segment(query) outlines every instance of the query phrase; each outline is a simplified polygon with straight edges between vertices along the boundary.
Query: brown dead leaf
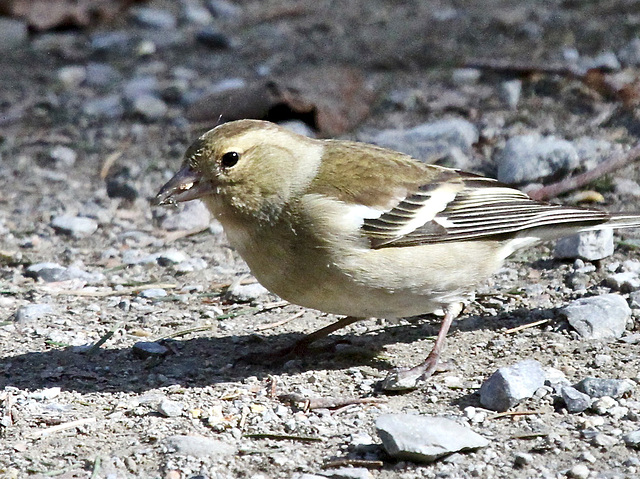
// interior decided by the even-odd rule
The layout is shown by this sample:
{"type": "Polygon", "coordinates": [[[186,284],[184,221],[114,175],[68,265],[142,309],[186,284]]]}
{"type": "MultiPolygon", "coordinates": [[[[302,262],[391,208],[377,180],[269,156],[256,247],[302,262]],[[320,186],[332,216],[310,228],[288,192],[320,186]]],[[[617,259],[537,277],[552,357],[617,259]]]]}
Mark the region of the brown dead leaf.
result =
{"type": "Polygon", "coordinates": [[[300,119],[316,129],[323,136],[336,136],[351,130],[369,114],[371,104],[375,97],[374,90],[368,87],[360,71],[352,68],[333,66],[324,66],[300,72],[290,76],[268,81],[257,81],[236,90],[222,92],[207,96],[191,106],[187,114],[191,121],[206,122],[229,121],[246,118],[263,119],[273,121],[281,121],[289,119],[300,119]]]}
{"type": "Polygon", "coordinates": [[[122,10],[134,3],[142,0],[0,0],[0,14],[21,18],[25,20],[32,29],[40,31],[60,27],[71,26],[84,27],[97,22],[113,18],[122,10]]]}

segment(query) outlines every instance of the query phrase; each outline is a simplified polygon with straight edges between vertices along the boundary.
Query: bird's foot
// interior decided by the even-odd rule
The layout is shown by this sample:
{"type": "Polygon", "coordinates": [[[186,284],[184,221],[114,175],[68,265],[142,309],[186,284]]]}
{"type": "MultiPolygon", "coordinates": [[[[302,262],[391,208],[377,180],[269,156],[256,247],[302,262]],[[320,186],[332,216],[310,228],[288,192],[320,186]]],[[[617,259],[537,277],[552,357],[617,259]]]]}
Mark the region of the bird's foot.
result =
{"type": "Polygon", "coordinates": [[[429,358],[423,363],[411,368],[399,368],[392,370],[382,382],[381,386],[384,391],[403,391],[418,388],[421,383],[437,372],[444,372],[452,369],[452,362],[439,362],[437,358],[429,358]]]}

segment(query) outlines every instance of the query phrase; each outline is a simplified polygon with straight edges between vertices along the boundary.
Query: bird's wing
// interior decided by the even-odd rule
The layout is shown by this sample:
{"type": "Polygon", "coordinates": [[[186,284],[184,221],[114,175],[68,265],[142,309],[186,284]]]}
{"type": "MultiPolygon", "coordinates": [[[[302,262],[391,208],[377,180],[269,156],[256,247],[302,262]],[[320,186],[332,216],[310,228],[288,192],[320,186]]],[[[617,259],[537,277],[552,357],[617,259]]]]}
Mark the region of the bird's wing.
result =
{"type": "Polygon", "coordinates": [[[561,206],[534,201],[525,193],[502,184],[495,180],[456,171],[459,181],[451,181],[450,174],[453,170],[449,170],[443,182],[431,181],[427,184],[417,185],[392,207],[377,217],[364,219],[361,231],[369,239],[373,248],[408,246],[433,243],[490,238],[510,238],[525,230],[557,226],[582,228],[604,223],[611,217],[604,211],[561,206]]]}

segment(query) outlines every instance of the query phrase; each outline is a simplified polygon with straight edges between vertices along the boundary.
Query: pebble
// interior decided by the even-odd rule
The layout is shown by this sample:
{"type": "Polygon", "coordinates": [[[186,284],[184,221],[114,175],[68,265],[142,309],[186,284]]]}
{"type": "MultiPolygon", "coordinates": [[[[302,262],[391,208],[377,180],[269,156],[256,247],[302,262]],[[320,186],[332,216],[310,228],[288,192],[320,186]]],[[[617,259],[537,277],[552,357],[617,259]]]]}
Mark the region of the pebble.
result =
{"type": "Polygon", "coordinates": [[[50,388],[46,388],[29,394],[28,397],[35,400],[40,401],[51,400],[55,398],[60,395],[61,391],[61,387],[52,387],[50,388]]]}
{"type": "Polygon", "coordinates": [[[187,22],[199,25],[208,25],[213,19],[212,15],[208,9],[200,4],[198,1],[188,0],[183,2],[181,14],[182,18],[187,22]]]}
{"type": "Polygon", "coordinates": [[[139,197],[139,193],[131,178],[129,178],[128,174],[117,174],[107,177],[105,180],[106,191],[109,198],[121,198],[133,202],[139,197]]]}
{"type": "Polygon", "coordinates": [[[514,467],[524,467],[534,463],[534,458],[532,454],[521,452],[519,452],[515,454],[514,461],[514,467]]]}
{"type": "Polygon", "coordinates": [[[96,232],[98,228],[98,223],[91,218],[65,215],[55,217],[51,222],[51,226],[59,233],[73,236],[78,238],[88,236],[96,232]]]}
{"type": "Polygon", "coordinates": [[[607,277],[603,281],[604,285],[616,291],[619,291],[623,293],[628,293],[640,289],[640,278],[637,273],[629,271],[623,271],[625,272],[616,273],[607,277]]]}
{"type": "Polygon", "coordinates": [[[621,69],[621,65],[615,53],[611,51],[604,51],[592,58],[586,57],[581,57],[578,63],[578,65],[585,73],[587,70],[596,68],[608,71],[617,71],[621,69]]]}
{"type": "Polygon", "coordinates": [[[163,345],[157,342],[146,342],[143,341],[135,343],[132,347],[132,351],[135,356],[141,359],[146,359],[152,357],[161,357],[166,355],[169,353],[169,349],[163,345]]]}
{"type": "Polygon", "coordinates": [[[373,479],[374,476],[372,474],[368,469],[361,467],[339,467],[341,468],[329,469],[320,472],[321,476],[319,477],[326,477],[334,479],[373,479]]]}
{"type": "Polygon", "coordinates": [[[582,380],[573,386],[577,389],[593,398],[598,398],[606,396],[613,398],[619,398],[626,395],[635,389],[635,385],[631,380],[625,379],[615,379],[593,378],[589,377],[582,380]]]}
{"type": "Polygon", "coordinates": [[[436,156],[443,156],[455,147],[466,153],[470,153],[473,145],[479,140],[479,133],[477,127],[465,119],[453,118],[429,123],[422,124],[410,129],[397,129],[381,131],[368,140],[377,145],[393,149],[426,161],[431,160],[436,156]]]}
{"type": "Polygon", "coordinates": [[[0,51],[8,51],[16,48],[27,41],[28,37],[28,32],[27,23],[21,20],[13,19],[0,16],[0,51]]]}
{"type": "Polygon", "coordinates": [[[553,175],[561,171],[571,171],[579,166],[579,158],[576,150],[572,144],[566,140],[550,136],[543,136],[532,134],[512,137],[506,143],[504,148],[496,155],[495,160],[497,167],[497,177],[499,181],[509,184],[515,184],[538,181],[553,175]]]}
{"type": "Polygon", "coordinates": [[[229,443],[219,440],[198,436],[176,435],[165,438],[163,442],[169,452],[185,456],[192,456],[196,458],[218,458],[235,455],[237,449],[229,443]]]}
{"type": "Polygon", "coordinates": [[[176,18],[168,11],[156,8],[142,7],[136,7],[130,9],[133,20],[139,25],[145,28],[154,29],[172,29],[176,28],[177,22],[176,18]]]}
{"type": "Polygon", "coordinates": [[[84,82],[86,78],[86,68],[83,66],[66,66],[60,68],[57,73],[57,78],[66,88],[71,89],[76,88],[84,82]]]}
{"type": "Polygon", "coordinates": [[[189,258],[187,254],[182,251],[173,249],[161,252],[156,255],[156,260],[158,264],[165,267],[170,265],[177,264],[187,261],[189,258]]]}
{"type": "Polygon", "coordinates": [[[36,320],[46,316],[52,314],[54,311],[51,305],[47,304],[28,304],[30,305],[23,306],[18,309],[15,314],[14,317],[15,322],[19,324],[25,324],[36,320]]]}
{"type": "Polygon", "coordinates": [[[640,429],[633,431],[626,434],[622,436],[622,438],[625,443],[628,447],[631,447],[636,449],[640,449],[640,429]]]}
{"type": "Polygon", "coordinates": [[[522,84],[521,80],[515,79],[506,81],[500,83],[498,90],[499,98],[505,103],[507,107],[513,110],[517,109],[517,106],[519,102],[522,88],[522,84]]]}
{"type": "Polygon", "coordinates": [[[583,412],[591,406],[592,400],[590,396],[570,386],[566,386],[561,389],[561,396],[565,404],[567,410],[571,413],[576,413],[583,412]]]}
{"type": "Polygon", "coordinates": [[[589,469],[586,465],[582,464],[576,464],[567,472],[567,476],[572,478],[579,479],[587,479],[590,473],[589,469]]]}
{"type": "Polygon", "coordinates": [[[502,412],[507,410],[518,403],[523,399],[531,397],[536,391],[540,387],[544,386],[545,378],[545,374],[539,362],[534,360],[524,360],[510,366],[500,368],[488,379],[483,383],[480,389],[480,403],[485,407],[492,410],[502,412]]]}
{"type": "Polygon", "coordinates": [[[144,75],[135,77],[126,82],[123,88],[123,95],[126,100],[133,101],[138,97],[143,96],[141,95],[156,94],[159,90],[159,86],[158,79],[152,75],[144,75]]]}
{"type": "Polygon", "coordinates": [[[139,296],[149,299],[153,299],[157,298],[166,297],[168,294],[166,290],[161,288],[149,288],[151,289],[146,289],[140,292],[139,296]]]}
{"type": "Polygon", "coordinates": [[[25,270],[25,276],[36,279],[40,279],[46,282],[50,282],[65,281],[75,279],[79,279],[89,283],[99,283],[105,280],[104,274],[97,272],[91,273],[72,266],[67,268],[56,263],[46,262],[44,263],[37,263],[30,266],[25,270]]]}
{"type": "Polygon", "coordinates": [[[196,33],[195,38],[199,43],[212,49],[223,49],[231,47],[231,42],[229,38],[218,30],[218,29],[211,26],[208,26],[201,29],[196,33]]]}
{"type": "Polygon", "coordinates": [[[88,116],[106,119],[112,119],[121,117],[124,113],[124,108],[121,97],[118,94],[110,95],[89,100],[83,105],[83,113],[88,116]]]}
{"type": "Polygon", "coordinates": [[[618,57],[622,63],[628,66],[636,66],[640,65],[640,38],[636,37],[637,38],[632,39],[629,43],[618,52],[618,57]]]}
{"type": "Polygon", "coordinates": [[[230,300],[237,303],[246,303],[256,301],[263,299],[271,293],[263,286],[259,283],[243,284],[238,283],[232,286],[227,290],[226,297],[230,300]]]}
{"type": "Polygon", "coordinates": [[[582,136],[573,141],[573,144],[577,152],[580,159],[580,165],[585,170],[590,170],[610,157],[614,152],[616,146],[605,140],[582,136]]]}
{"type": "Polygon", "coordinates": [[[481,77],[483,73],[479,70],[474,68],[458,68],[453,70],[452,75],[452,80],[453,84],[458,86],[467,85],[473,85],[477,84],[481,77]]]}
{"type": "Polygon", "coordinates": [[[72,167],[75,163],[77,158],[77,153],[73,149],[66,146],[61,145],[57,145],[50,150],[49,155],[50,159],[58,166],[68,168],[72,167]]]}
{"type": "Polygon", "coordinates": [[[242,10],[239,6],[232,2],[228,0],[207,0],[205,3],[206,8],[209,10],[214,17],[221,18],[229,19],[238,17],[242,14],[242,10]]]}
{"type": "Polygon", "coordinates": [[[157,407],[157,412],[166,417],[177,417],[181,415],[184,411],[184,406],[182,403],[165,398],[161,400],[157,407]]]}
{"type": "Polygon", "coordinates": [[[186,202],[180,211],[164,218],[161,223],[161,227],[169,231],[178,230],[200,230],[208,227],[211,222],[211,214],[203,202],[199,200],[186,202]]]}
{"type": "Polygon", "coordinates": [[[130,33],[123,31],[107,31],[105,32],[98,32],[91,35],[89,44],[92,49],[98,51],[111,51],[123,54],[129,46],[132,40],[132,37],[130,33]]]}
{"type": "Polygon", "coordinates": [[[611,409],[619,405],[616,400],[609,396],[603,396],[594,400],[592,404],[592,409],[596,414],[603,415],[607,413],[611,409]]]}
{"type": "Polygon", "coordinates": [[[103,63],[98,63],[94,62],[88,64],[85,69],[85,83],[90,86],[95,87],[105,87],[120,81],[121,80],[121,76],[120,72],[110,65],[103,63]]]}
{"type": "Polygon", "coordinates": [[[376,429],[388,454],[395,458],[420,462],[431,462],[443,456],[459,451],[464,451],[488,446],[489,440],[452,420],[443,417],[423,416],[408,414],[387,414],[377,417],[376,422],[376,429]]]}
{"type": "Polygon", "coordinates": [[[623,297],[616,294],[606,294],[598,296],[578,299],[560,310],[560,314],[566,317],[568,322],[578,333],[582,337],[586,339],[609,339],[621,337],[625,330],[627,321],[631,315],[631,310],[623,297]]]}
{"type": "Polygon", "coordinates": [[[138,114],[148,121],[156,121],[165,117],[168,111],[168,108],[165,102],[161,99],[153,95],[147,94],[142,94],[142,95],[135,97],[132,103],[132,109],[134,113],[138,114]]]}

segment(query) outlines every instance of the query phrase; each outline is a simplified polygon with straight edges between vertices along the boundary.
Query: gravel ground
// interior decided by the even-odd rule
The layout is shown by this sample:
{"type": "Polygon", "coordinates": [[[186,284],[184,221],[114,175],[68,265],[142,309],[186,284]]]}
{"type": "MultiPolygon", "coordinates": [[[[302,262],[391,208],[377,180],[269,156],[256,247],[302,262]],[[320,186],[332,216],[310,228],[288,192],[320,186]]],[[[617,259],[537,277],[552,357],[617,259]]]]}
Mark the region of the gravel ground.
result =
{"type": "MultiPolygon", "coordinates": [[[[392,323],[370,318],[333,334],[318,353],[282,364],[247,364],[239,360],[249,352],[269,352],[333,321],[331,316],[287,304],[258,287],[218,226],[197,202],[176,209],[151,207],[149,201],[175,170],[188,143],[213,124],[191,123],[185,114],[199,95],[264,76],[345,63],[358,69],[378,93],[369,117],[345,138],[381,139],[414,148],[396,131],[449,118],[467,121],[478,136],[458,143],[456,126],[446,126],[455,139],[433,147],[451,163],[489,175],[500,174],[499,157],[509,139],[523,135],[549,135],[575,149],[575,172],[634,144],[640,128],[635,111],[573,79],[561,75],[533,74],[523,78],[455,69],[471,58],[543,64],[563,62],[598,65],[617,59],[633,73],[640,61],[635,35],[640,16],[635,2],[544,2],[488,1],[477,7],[450,2],[324,2],[184,2],[152,1],[144,5],[161,11],[134,10],[99,28],[32,34],[24,45],[0,54],[0,389],[0,476],[5,477],[289,478],[304,474],[337,477],[505,477],[623,478],[640,476],[637,438],[640,403],[637,386],[615,397],[594,398],[583,412],[570,412],[549,377],[551,367],[571,385],[589,377],[640,382],[637,333],[640,314],[638,232],[615,235],[616,253],[595,261],[554,260],[553,245],[544,245],[514,256],[494,278],[479,287],[477,298],[453,325],[443,357],[456,364],[413,391],[383,394],[378,384],[392,367],[412,365],[429,351],[439,322],[429,316],[392,323]],[[489,439],[488,447],[452,454],[430,464],[390,457],[375,429],[376,418],[392,412],[448,417],[489,439]],[[589,339],[577,334],[560,309],[575,300],[612,292],[622,294],[632,308],[619,339],[589,339]],[[547,370],[548,383],[501,415],[481,406],[479,388],[497,369],[531,358],[547,370]],[[630,275],[623,285],[610,278],[621,271],[630,275]]],[[[640,171],[633,164],[591,184],[589,198],[601,197],[603,209],[640,211],[640,171]]],[[[545,182],[567,174],[556,169],[545,182]]]]}

